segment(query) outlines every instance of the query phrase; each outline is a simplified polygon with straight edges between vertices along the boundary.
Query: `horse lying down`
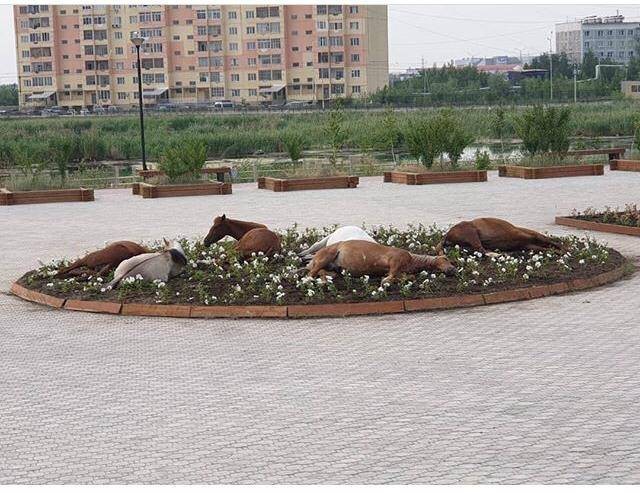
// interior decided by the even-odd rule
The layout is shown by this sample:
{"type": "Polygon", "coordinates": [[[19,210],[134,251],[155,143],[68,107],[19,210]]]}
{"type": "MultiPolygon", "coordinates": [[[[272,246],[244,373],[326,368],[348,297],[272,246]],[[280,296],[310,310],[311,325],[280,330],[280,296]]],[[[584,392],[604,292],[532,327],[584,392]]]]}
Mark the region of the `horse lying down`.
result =
{"type": "Polygon", "coordinates": [[[181,273],[187,263],[187,259],[182,248],[178,243],[174,243],[170,248],[165,240],[165,251],[141,254],[124,261],[117,267],[114,275],[114,279],[104,288],[109,289],[116,288],[124,278],[140,276],[145,280],[159,280],[165,282],[181,273]]]}
{"type": "Polygon", "coordinates": [[[135,256],[149,252],[149,250],[141,245],[130,241],[119,241],[110,244],[99,250],[89,253],[83,257],[75,261],[68,266],[59,270],[55,277],[62,278],[82,274],[85,270],[93,274],[102,275],[107,271],[115,268],[123,261],[135,256]]]}
{"type": "Polygon", "coordinates": [[[337,228],[333,233],[320,240],[298,254],[304,261],[310,261],[315,253],[323,248],[342,241],[359,240],[365,241],[373,243],[377,243],[366,231],[359,227],[355,226],[346,226],[337,228]]]}
{"type": "Polygon", "coordinates": [[[231,219],[223,215],[215,218],[213,224],[203,242],[206,248],[228,235],[238,240],[236,248],[239,253],[241,258],[251,257],[252,254],[261,252],[268,256],[281,252],[281,241],[279,236],[262,224],[231,219]]]}
{"type": "Polygon", "coordinates": [[[492,250],[508,251],[556,249],[564,250],[562,242],[529,229],[518,227],[506,221],[495,218],[478,218],[471,221],[463,221],[451,227],[442,240],[436,247],[436,251],[439,255],[443,255],[445,246],[461,245],[490,256],[498,255],[492,250]]]}
{"type": "Polygon", "coordinates": [[[401,273],[414,274],[423,270],[440,272],[450,275],[455,273],[456,269],[446,256],[435,256],[414,254],[403,249],[381,245],[364,240],[350,240],[336,243],[323,248],[316,253],[307,267],[309,277],[326,276],[328,271],[341,272],[343,269],[357,276],[368,274],[377,275],[385,275],[380,284],[393,283],[401,273]]]}

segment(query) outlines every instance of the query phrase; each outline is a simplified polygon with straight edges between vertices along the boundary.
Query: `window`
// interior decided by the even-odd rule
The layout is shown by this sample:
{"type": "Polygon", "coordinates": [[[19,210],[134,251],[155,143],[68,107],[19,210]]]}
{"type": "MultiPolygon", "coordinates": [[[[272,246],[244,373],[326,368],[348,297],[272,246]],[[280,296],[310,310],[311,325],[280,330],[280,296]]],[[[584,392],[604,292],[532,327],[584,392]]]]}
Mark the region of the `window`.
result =
{"type": "Polygon", "coordinates": [[[255,16],[255,12],[253,10],[249,10],[245,12],[245,18],[248,19],[253,19],[255,16]]]}
{"type": "Polygon", "coordinates": [[[257,89],[249,89],[249,96],[257,96],[257,89]]]}
{"type": "Polygon", "coordinates": [[[255,26],[250,26],[246,28],[246,33],[249,34],[255,34],[255,26]]]}
{"type": "Polygon", "coordinates": [[[127,93],[125,92],[118,92],[117,94],[117,98],[120,100],[124,100],[127,99],[127,93]]]}
{"type": "Polygon", "coordinates": [[[117,39],[122,39],[123,37],[122,32],[120,31],[116,31],[114,34],[114,38],[117,39]]]}
{"type": "Polygon", "coordinates": [[[350,39],[350,45],[353,46],[359,46],[360,44],[360,40],[358,37],[354,37],[350,39]]]}
{"type": "Polygon", "coordinates": [[[327,29],[327,25],[326,21],[317,21],[317,29],[320,30],[325,30],[327,29]]]}
{"type": "Polygon", "coordinates": [[[360,60],[360,55],[356,53],[357,54],[351,54],[351,62],[359,62],[360,60]]]}
{"type": "Polygon", "coordinates": [[[117,77],[116,79],[116,83],[120,85],[125,84],[125,77],[117,77]]]}
{"type": "Polygon", "coordinates": [[[229,11],[228,14],[228,19],[233,20],[237,19],[237,12],[235,11],[229,11]]]}
{"type": "Polygon", "coordinates": [[[350,6],[349,9],[349,13],[352,14],[357,14],[359,9],[359,7],[357,6],[350,6]]]}
{"type": "Polygon", "coordinates": [[[358,30],[359,28],[359,23],[357,22],[350,22],[349,25],[350,29],[353,30],[358,30]]]}
{"type": "Polygon", "coordinates": [[[351,77],[354,78],[359,78],[360,76],[360,70],[358,69],[355,69],[351,70],[351,77]]]}
{"type": "Polygon", "coordinates": [[[357,85],[356,86],[352,86],[352,93],[360,93],[361,91],[361,86],[357,85]]]}
{"type": "Polygon", "coordinates": [[[240,77],[239,74],[231,74],[231,81],[234,82],[238,82],[240,81],[240,77]]]}
{"type": "Polygon", "coordinates": [[[240,90],[238,89],[231,89],[231,96],[234,97],[239,97],[240,95],[240,90]]]}
{"type": "Polygon", "coordinates": [[[257,59],[255,58],[248,58],[247,60],[248,66],[256,66],[257,64],[257,59]]]}
{"type": "Polygon", "coordinates": [[[255,73],[248,73],[247,76],[247,80],[250,81],[256,81],[257,79],[257,74],[255,73]]]}
{"type": "Polygon", "coordinates": [[[237,32],[237,27],[230,27],[229,30],[229,34],[232,35],[237,35],[238,31],[237,32]]]}
{"type": "Polygon", "coordinates": [[[237,51],[238,49],[238,43],[232,42],[233,43],[229,43],[229,50],[232,51],[237,51]]]}
{"type": "Polygon", "coordinates": [[[247,50],[251,51],[256,49],[256,42],[252,41],[251,42],[247,42],[246,46],[247,50]]]}

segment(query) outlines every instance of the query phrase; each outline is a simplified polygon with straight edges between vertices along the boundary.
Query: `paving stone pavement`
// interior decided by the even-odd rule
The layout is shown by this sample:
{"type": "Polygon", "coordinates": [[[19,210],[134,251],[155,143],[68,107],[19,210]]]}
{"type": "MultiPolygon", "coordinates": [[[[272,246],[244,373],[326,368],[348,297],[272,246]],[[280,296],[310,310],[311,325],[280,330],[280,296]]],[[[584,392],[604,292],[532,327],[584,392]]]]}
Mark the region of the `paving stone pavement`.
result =
{"type": "MultiPolygon", "coordinates": [[[[423,186],[383,185],[381,178],[364,178],[359,189],[276,193],[255,189],[255,184],[234,186],[234,195],[143,200],[124,190],[97,191],[95,203],[0,207],[3,248],[0,282],[0,483],[625,483],[640,482],[640,274],[592,291],[531,301],[453,311],[339,319],[293,320],[191,320],[119,317],[58,311],[28,303],[7,294],[12,280],[37,265],[37,258],[70,257],[114,239],[150,240],[165,236],[205,234],[213,216],[221,213],[284,228],[294,221],[304,225],[438,223],[442,225],[481,215],[500,216],[521,225],[561,234],[576,231],[551,224],[554,216],[590,206],[621,205],[639,200],[640,174],[608,171],[605,176],[529,181],[491,176],[488,183],[423,186]]],[[[640,254],[639,238],[593,233],[637,262],[640,254]]]]}

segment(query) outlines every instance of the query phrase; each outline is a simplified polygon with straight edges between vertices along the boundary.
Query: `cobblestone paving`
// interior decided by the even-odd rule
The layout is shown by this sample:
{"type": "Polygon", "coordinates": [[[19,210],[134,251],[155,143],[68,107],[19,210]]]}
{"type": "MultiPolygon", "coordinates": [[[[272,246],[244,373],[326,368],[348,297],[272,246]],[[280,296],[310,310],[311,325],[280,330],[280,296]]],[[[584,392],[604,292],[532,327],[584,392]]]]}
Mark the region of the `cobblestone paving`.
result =
{"type": "MultiPolygon", "coordinates": [[[[57,311],[24,302],[7,294],[12,280],[44,259],[77,254],[116,239],[150,240],[164,236],[205,234],[213,216],[221,212],[283,228],[295,221],[305,225],[420,222],[445,224],[480,215],[500,216],[522,225],[562,234],[576,231],[552,225],[554,215],[589,206],[619,205],[639,200],[640,174],[607,171],[606,176],[532,181],[498,178],[493,172],[488,183],[424,186],[382,185],[381,178],[363,179],[358,190],[313,191],[281,194],[256,190],[254,185],[234,186],[233,196],[143,200],[123,190],[97,191],[95,203],[1,207],[3,249],[0,280],[0,483],[190,483],[213,482],[236,483],[631,483],[640,481],[640,275],[588,292],[518,303],[445,312],[321,320],[186,320],[118,317],[57,311]]],[[[638,262],[640,239],[593,233],[638,262]]]]}

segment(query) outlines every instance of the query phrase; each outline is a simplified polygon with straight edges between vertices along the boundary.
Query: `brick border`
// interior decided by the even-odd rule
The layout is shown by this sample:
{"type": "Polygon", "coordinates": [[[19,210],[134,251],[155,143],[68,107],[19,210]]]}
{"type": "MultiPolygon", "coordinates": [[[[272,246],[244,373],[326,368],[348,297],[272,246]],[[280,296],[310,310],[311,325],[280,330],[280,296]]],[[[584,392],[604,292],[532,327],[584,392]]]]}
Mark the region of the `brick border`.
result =
{"type": "Polygon", "coordinates": [[[13,192],[4,188],[0,188],[0,206],[21,205],[44,203],[73,202],[86,202],[95,200],[93,189],[84,188],[72,189],[46,190],[20,191],[13,192]]]}
{"type": "Polygon", "coordinates": [[[452,183],[487,182],[487,170],[462,170],[460,171],[433,171],[421,173],[406,172],[400,171],[391,171],[383,173],[383,182],[411,185],[422,185],[429,184],[452,183]]]}
{"type": "Polygon", "coordinates": [[[582,164],[580,165],[572,165],[533,167],[510,165],[502,165],[498,167],[499,177],[530,179],[541,179],[567,177],[586,176],[599,176],[604,174],[604,164],[582,164]]]}
{"type": "Polygon", "coordinates": [[[592,277],[501,291],[486,293],[454,295],[445,297],[372,302],[301,305],[259,305],[237,306],[169,305],[109,302],[59,298],[26,288],[14,281],[10,292],[22,299],[55,308],[98,313],[158,317],[201,318],[283,318],[341,317],[359,315],[373,315],[461,308],[533,299],[593,288],[614,282],[623,277],[625,273],[625,264],[612,270],[592,277]]]}
{"type": "Polygon", "coordinates": [[[610,161],[610,170],[615,171],[621,171],[640,172],[640,160],[633,160],[615,159],[610,161]]]}
{"type": "Polygon", "coordinates": [[[555,219],[555,224],[582,229],[615,234],[620,234],[636,236],[640,236],[640,227],[634,227],[614,224],[602,223],[591,221],[576,219],[571,217],[557,216],[555,219]]]}
{"type": "Polygon", "coordinates": [[[267,189],[276,192],[299,191],[307,190],[330,189],[336,189],[357,188],[359,181],[359,176],[326,176],[328,177],[306,178],[296,178],[288,179],[284,178],[262,177],[258,178],[257,184],[259,189],[267,189]]]}

